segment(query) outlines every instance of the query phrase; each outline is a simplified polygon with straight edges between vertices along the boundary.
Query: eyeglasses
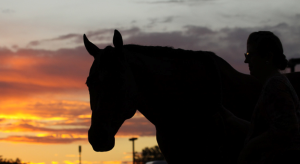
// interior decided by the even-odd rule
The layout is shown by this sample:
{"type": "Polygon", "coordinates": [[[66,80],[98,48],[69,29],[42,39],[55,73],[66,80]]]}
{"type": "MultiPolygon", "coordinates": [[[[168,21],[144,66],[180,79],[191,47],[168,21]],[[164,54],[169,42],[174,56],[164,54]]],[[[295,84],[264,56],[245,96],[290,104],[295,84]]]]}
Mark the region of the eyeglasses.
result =
{"type": "Polygon", "coordinates": [[[244,53],[245,57],[246,58],[250,56],[252,56],[257,55],[255,53],[251,53],[247,52],[248,53],[244,53]]]}

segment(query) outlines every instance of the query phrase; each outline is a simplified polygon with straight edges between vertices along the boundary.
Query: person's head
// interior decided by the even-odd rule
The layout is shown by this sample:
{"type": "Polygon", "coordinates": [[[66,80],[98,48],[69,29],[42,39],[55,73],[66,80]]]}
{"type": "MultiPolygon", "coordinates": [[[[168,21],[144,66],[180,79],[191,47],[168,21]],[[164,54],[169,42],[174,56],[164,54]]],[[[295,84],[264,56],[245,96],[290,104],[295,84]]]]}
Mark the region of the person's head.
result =
{"type": "Polygon", "coordinates": [[[275,35],[271,32],[267,31],[257,31],[259,32],[254,32],[249,35],[247,42],[247,51],[245,55],[246,58],[244,62],[248,63],[250,72],[250,74],[256,77],[266,76],[270,73],[275,71],[276,70],[284,70],[287,66],[287,61],[286,57],[283,53],[283,48],[280,39],[275,35]]]}

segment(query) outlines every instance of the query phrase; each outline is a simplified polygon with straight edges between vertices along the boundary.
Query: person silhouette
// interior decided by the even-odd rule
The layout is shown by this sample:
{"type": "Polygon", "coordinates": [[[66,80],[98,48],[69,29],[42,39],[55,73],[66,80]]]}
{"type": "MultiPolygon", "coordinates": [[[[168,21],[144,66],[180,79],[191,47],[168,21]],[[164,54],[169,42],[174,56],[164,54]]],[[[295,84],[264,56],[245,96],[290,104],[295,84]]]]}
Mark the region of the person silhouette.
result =
{"type": "Polygon", "coordinates": [[[274,33],[267,31],[258,31],[250,34],[247,41],[247,50],[244,63],[248,64],[251,75],[258,79],[261,83],[263,87],[259,98],[252,115],[250,122],[237,117],[224,107],[218,112],[216,116],[224,121],[225,128],[229,131],[233,129],[246,135],[243,149],[241,151],[237,160],[238,164],[250,163],[269,164],[277,164],[282,163],[286,164],[295,163],[300,163],[300,134],[299,130],[300,120],[300,103],[297,94],[287,78],[278,71],[283,70],[287,67],[287,61],[286,57],[283,53],[283,48],[280,40],[274,33]]]}

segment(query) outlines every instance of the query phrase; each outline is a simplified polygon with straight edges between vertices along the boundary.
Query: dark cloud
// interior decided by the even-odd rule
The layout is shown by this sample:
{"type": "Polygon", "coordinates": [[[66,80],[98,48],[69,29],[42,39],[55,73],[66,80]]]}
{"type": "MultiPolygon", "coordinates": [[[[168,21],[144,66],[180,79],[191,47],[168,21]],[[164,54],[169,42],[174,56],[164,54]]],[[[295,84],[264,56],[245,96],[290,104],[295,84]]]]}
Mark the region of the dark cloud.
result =
{"type": "MultiPolygon", "coordinates": [[[[190,50],[197,50],[212,51],[226,60],[237,69],[242,72],[247,73],[248,71],[246,65],[244,68],[236,67],[234,66],[240,65],[243,61],[243,54],[246,50],[246,42],[247,38],[251,32],[257,31],[261,31],[265,30],[274,32],[281,39],[288,58],[298,56],[300,51],[298,44],[300,40],[300,32],[299,27],[295,26],[291,26],[285,23],[280,23],[273,26],[269,26],[246,28],[224,28],[217,30],[213,30],[207,27],[199,26],[185,25],[181,31],[157,32],[145,32],[141,29],[137,27],[126,29],[117,29],[123,34],[124,44],[135,44],[153,46],[170,46],[176,48],[180,48],[190,50]]],[[[101,29],[98,33],[97,31],[91,37],[97,38],[97,34],[105,34],[101,29]]],[[[110,30],[105,30],[105,32],[109,32],[112,39],[114,29],[110,30]]],[[[152,20],[152,24],[160,21],[156,19],[152,20]]],[[[110,44],[111,40],[107,43],[110,44]]]]}
{"type": "Polygon", "coordinates": [[[12,47],[12,49],[16,50],[20,47],[19,46],[14,44],[15,45],[10,46],[12,47]]]}
{"type": "Polygon", "coordinates": [[[137,1],[137,3],[141,3],[152,4],[168,4],[172,3],[174,4],[179,3],[177,4],[187,3],[194,2],[192,3],[207,2],[216,1],[214,0],[163,0],[151,1],[147,0],[145,1],[137,1]]]}
{"type": "Polygon", "coordinates": [[[10,13],[14,13],[15,11],[11,9],[0,9],[0,12],[6,14],[10,13]]]}
{"type": "Polygon", "coordinates": [[[156,26],[154,25],[158,22],[158,18],[149,18],[148,21],[149,19],[149,23],[145,26],[148,28],[152,28],[154,26],[156,26]]]}
{"type": "Polygon", "coordinates": [[[169,32],[143,33],[139,33],[139,35],[136,35],[129,37],[125,40],[124,39],[124,43],[129,44],[135,44],[151,46],[167,46],[179,48],[186,47],[191,47],[195,46],[196,43],[197,45],[197,38],[195,37],[184,36],[182,32],[178,31],[174,31],[176,32],[169,32]]]}
{"type": "Polygon", "coordinates": [[[74,39],[74,41],[72,41],[77,43],[79,42],[79,38],[80,38],[80,42],[82,42],[82,35],[76,34],[65,34],[67,35],[63,35],[55,38],[50,39],[46,39],[42,40],[32,41],[28,43],[27,47],[34,47],[42,44],[46,44],[50,42],[57,41],[69,40],[74,39]]]}
{"type": "MultiPolygon", "coordinates": [[[[6,48],[0,48],[0,72],[2,77],[11,77],[11,80],[3,80],[0,76],[0,90],[6,95],[26,95],[44,92],[69,92],[79,90],[86,91],[85,81],[93,59],[86,51],[82,44],[79,48],[61,49],[55,51],[45,50],[23,49],[13,52],[6,48]],[[22,65],[19,69],[14,63],[14,59],[22,65]],[[18,80],[12,80],[13,78],[18,80]]],[[[224,28],[217,30],[213,30],[207,27],[201,26],[194,26],[188,25],[183,27],[182,31],[158,32],[145,32],[141,29],[137,27],[127,28],[123,28],[117,29],[123,34],[124,44],[135,44],[151,46],[168,46],[176,48],[180,48],[190,50],[201,50],[214,52],[219,56],[223,58],[231,64],[237,70],[244,73],[248,73],[247,67],[244,63],[244,57],[243,55],[246,50],[246,40],[250,33],[254,31],[267,30],[272,31],[279,36],[282,41],[287,59],[299,57],[300,53],[299,45],[300,39],[300,28],[283,23],[272,26],[245,28],[224,28]]],[[[86,33],[89,39],[100,48],[104,49],[107,45],[111,45],[114,29],[100,29],[102,30],[90,31],[86,33]]],[[[82,35],[76,34],[67,34],[51,39],[56,41],[63,40],[77,40],[82,42],[82,35]]]]}
{"type": "Polygon", "coordinates": [[[171,23],[175,17],[174,16],[170,16],[168,17],[167,17],[161,22],[166,23],[171,23]]]}
{"type": "Polygon", "coordinates": [[[178,16],[167,16],[169,17],[159,18],[151,18],[147,19],[149,20],[149,22],[146,26],[146,28],[150,28],[154,27],[158,24],[166,23],[170,23],[178,16]]]}
{"type": "Polygon", "coordinates": [[[82,35],[76,34],[66,34],[68,35],[63,35],[56,38],[50,39],[53,41],[60,40],[71,39],[75,38],[82,37],[82,35]]]}
{"type": "Polygon", "coordinates": [[[40,45],[43,41],[32,41],[27,45],[31,47],[34,46],[40,45]]]}
{"type": "MultiPolygon", "coordinates": [[[[224,28],[217,30],[211,30],[210,28],[201,26],[184,26],[183,31],[157,32],[146,33],[141,30],[137,33],[133,35],[129,35],[125,40],[124,38],[124,44],[134,44],[154,46],[170,46],[176,48],[180,48],[190,50],[196,50],[211,51],[215,53],[224,59],[231,64],[234,68],[243,73],[249,73],[247,66],[244,63],[244,54],[246,50],[246,42],[249,34],[255,31],[271,31],[277,35],[281,39],[287,59],[294,57],[300,57],[300,49],[298,45],[300,41],[300,28],[297,26],[292,26],[285,23],[280,23],[273,26],[268,26],[248,28],[224,28]]],[[[123,32],[120,30],[121,34],[123,32]]]]}
{"type": "Polygon", "coordinates": [[[182,3],[186,1],[184,0],[166,0],[164,1],[144,1],[139,3],[155,4],[168,3],[182,3]]]}
{"type": "MultiPolygon", "coordinates": [[[[1,106],[0,109],[7,114],[21,113],[28,114],[41,118],[49,119],[55,117],[61,117],[66,119],[45,122],[34,120],[31,122],[21,122],[6,124],[2,129],[26,132],[42,132],[50,135],[55,133],[72,135],[79,134],[86,134],[87,130],[90,125],[90,118],[86,117],[92,113],[87,102],[65,100],[39,101],[38,97],[44,94],[48,94],[54,97],[58,95],[66,95],[81,96],[88,93],[85,83],[91,65],[93,61],[93,57],[89,55],[83,45],[82,34],[68,34],[57,37],[54,37],[50,42],[68,41],[82,44],[75,48],[52,50],[21,48],[14,52],[4,47],[0,47],[0,100],[2,104],[10,100],[16,104],[26,104],[18,108],[12,108],[1,106]],[[26,101],[31,98],[35,98],[35,101],[26,101]]],[[[118,29],[121,33],[124,40],[124,44],[135,44],[149,46],[167,46],[189,50],[195,50],[211,51],[224,59],[238,71],[244,73],[249,73],[247,65],[244,62],[244,53],[246,50],[246,40],[250,33],[256,31],[272,31],[281,39],[287,59],[300,57],[300,27],[283,23],[272,26],[268,26],[243,28],[225,28],[214,30],[204,26],[194,26],[188,25],[183,27],[182,30],[177,30],[166,32],[146,32],[139,27],[125,28],[118,29]]],[[[155,127],[144,117],[135,117],[126,121],[117,134],[119,136],[128,136],[132,135],[147,136],[155,136],[155,127]]],[[[113,33],[114,29],[102,29],[94,31],[90,31],[86,33],[89,39],[101,49],[112,44],[113,33]]],[[[23,138],[22,136],[12,136],[2,140],[9,141],[7,140],[16,141],[23,138]]],[[[28,140],[28,142],[36,142],[38,138],[29,138],[25,136],[24,140],[28,140]]],[[[157,22],[162,21],[172,21],[173,17],[158,19],[157,22]]],[[[49,138],[45,137],[42,141],[55,142],[49,138]]],[[[73,140],[66,140],[58,142],[73,142],[73,140]]],[[[36,44],[42,44],[42,42],[37,41],[36,44]]],[[[299,67],[296,67],[296,71],[299,71],[299,67]]]]}
{"type": "MultiPolygon", "coordinates": [[[[49,44],[56,43],[58,47],[63,48],[57,43],[64,45],[63,43],[73,44],[74,46],[83,45],[83,34],[79,34],[69,33],[71,34],[62,35],[54,38],[39,40],[32,41],[28,43],[26,47],[29,49],[38,47],[39,46],[47,45],[49,44]]],[[[89,31],[85,33],[88,38],[93,40],[102,41],[108,42],[112,40],[113,32],[114,29],[100,29],[102,30],[90,31],[89,31]]],[[[132,32],[132,30],[136,30],[136,28],[130,28],[132,29],[128,29],[132,32]]],[[[44,48],[40,48],[38,49],[42,49],[44,48]]]]}
{"type": "Polygon", "coordinates": [[[194,36],[194,35],[198,36],[202,37],[200,36],[206,35],[210,35],[214,33],[215,32],[210,29],[206,27],[193,26],[189,25],[190,26],[184,26],[185,30],[186,29],[185,33],[186,33],[190,36],[194,36]]]}
{"type": "MultiPolygon", "coordinates": [[[[22,95],[34,94],[38,92],[67,92],[81,89],[86,91],[85,81],[92,63],[93,59],[86,51],[83,45],[81,34],[66,34],[49,40],[55,41],[64,40],[80,41],[82,45],[76,48],[65,49],[61,49],[53,51],[49,50],[29,49],[18,49],[15,53],[6,48],[0,48],[0,90],[7,95],[11,94],[22,95]],[[4,81],[2,77],[6,77],[4,81]],[[11,77],[8,81],[7,77],[11,77]]],[[[123,34],[124,44],[135,44],[151,46],[168,46],[176,48],[180,48],[190,50],[201,50],[214,52],[219,56],[223,58],[231,64],[237,70],[244,73],[248,73],[247,66],[243,66],[244,57],[243,54],[246,50],[246,41],[249,34],[254,31],[265,30],[273,31],[282,41],[287,59],[299,57],[300,53],[299,45],[300,39],[300,28],[296,26],[291,26],[285,23],[281,23],[273,26],[246,28],[224,28],[217,30],[213,30],[207,27],[201,26],[194,26],[188,25],[183,27],[182,31],[158,32],[145,32],[141,29],[137,27],[127,28],[123,28],[117,29],[123,34]]],[[[89,39],[100,48],[104,49],[107,45],[111,45],[114,29],[100,29],[102,30],[90,31],[86,33],[89,39]]]]}

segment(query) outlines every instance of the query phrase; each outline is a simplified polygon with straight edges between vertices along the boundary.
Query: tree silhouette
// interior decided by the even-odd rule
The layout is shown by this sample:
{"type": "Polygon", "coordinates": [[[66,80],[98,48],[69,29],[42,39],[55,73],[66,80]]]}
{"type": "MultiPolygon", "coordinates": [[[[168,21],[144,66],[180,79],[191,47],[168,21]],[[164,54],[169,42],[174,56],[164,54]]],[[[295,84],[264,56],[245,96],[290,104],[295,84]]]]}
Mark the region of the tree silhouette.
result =
{"type": "Polygon", "coordinates": [[[0,157],[0,164],[25,164],[27,163],[22,163],[20,159],[18,158],[17,157],[15,161],[11,159],[3,159],[1,155],[0,157]]]}
{"type": "Polygon", "coordinates": [[[136,152],[135,155],[135,161],[136,163],[134,164],[144,164],[149,161],[160,160],[165,160],[165,159],[162,153],[161,152],[160,148],[156,145],[156,146],[149,148],[147,147],[143,149],[141,153],[136,152]]]}

